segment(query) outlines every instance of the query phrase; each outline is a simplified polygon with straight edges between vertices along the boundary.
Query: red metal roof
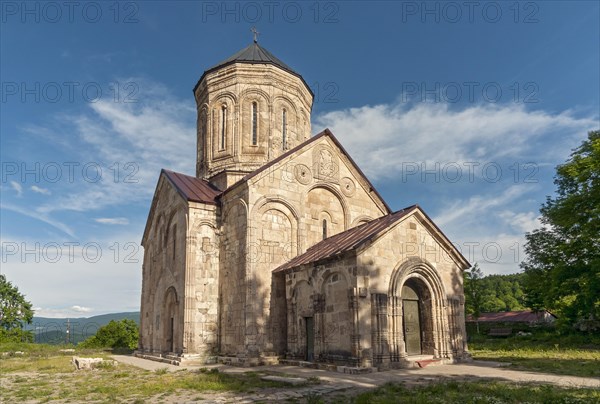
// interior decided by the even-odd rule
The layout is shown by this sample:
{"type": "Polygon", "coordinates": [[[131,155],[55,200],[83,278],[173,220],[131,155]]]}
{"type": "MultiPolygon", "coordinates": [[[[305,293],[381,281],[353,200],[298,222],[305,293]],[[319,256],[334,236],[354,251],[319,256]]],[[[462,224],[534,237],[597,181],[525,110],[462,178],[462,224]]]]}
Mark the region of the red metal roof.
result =
{"type": "Polygon", "coordinates": [[[201,179],[183,174],[164,169],[160,171],[164,173],[177,190],[186,200],[210,204],[217,204],[216,199],[223,193],[220,190],[206,180],[201,179]]]}
{"type": "MultiPolygon", "coordinates": [[[[508,312],[486,313],[481,313],[478,319],[479,322],[522,322],[533,323],[543,321],[545,312],[536,312],[525,310],[527,311],[512,311],[508,312]]],[[[476,321],[472,315],[468,315],[466,321],[476,321]]],[[[556,317],[550,313],[547,314],[556,317]]]]}
{"type": "Polygon", "coordinates": [[[391,225],[403,217],[417,209],[417,204],[404,209],[381,217],[368,222],[325,239],[311,247],[304,253],[292,259],[274,270],[273,272],[280,272],[295,267],[338,255],[357,248],[362,244],[372,239],[391,225]]]}

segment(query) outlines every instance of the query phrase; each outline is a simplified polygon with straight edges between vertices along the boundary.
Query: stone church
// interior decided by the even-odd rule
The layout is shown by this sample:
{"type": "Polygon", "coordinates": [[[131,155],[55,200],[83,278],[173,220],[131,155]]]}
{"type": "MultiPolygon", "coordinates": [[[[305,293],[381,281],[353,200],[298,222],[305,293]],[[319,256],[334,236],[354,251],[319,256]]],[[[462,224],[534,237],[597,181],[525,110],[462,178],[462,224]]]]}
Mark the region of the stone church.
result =
{"type": "Polygon", "coordinates": [[[409,366],[417,358],[450,362],[467,358],[462,271],[471,266],[418,204],[393,212],[330,130],[326,129],[311,138],[312,91],[301,75],[255,42],[203,73],[193,90],[197,107],[197,157],[195,177],[163,169],[159,177],[142,240],[144,251],[140,336],[137,356],[182,363],[219,362],[248,365],[301,361],[357,368],[389,368],[409,366]]]}

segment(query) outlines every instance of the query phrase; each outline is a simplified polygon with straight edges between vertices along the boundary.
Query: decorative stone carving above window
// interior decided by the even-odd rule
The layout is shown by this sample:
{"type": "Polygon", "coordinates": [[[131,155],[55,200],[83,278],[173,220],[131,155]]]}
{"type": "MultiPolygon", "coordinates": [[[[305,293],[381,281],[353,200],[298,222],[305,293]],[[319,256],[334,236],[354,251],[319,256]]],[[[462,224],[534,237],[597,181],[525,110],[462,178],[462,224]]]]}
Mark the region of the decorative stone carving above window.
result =
{"type": "Polygon", "coordinates": [[[339,180],[339,163],[338,158],[330,148],[324,145],[322,145],[315,148],[313,152],[313,172],[314,178],[329,182],[337,183],[339,180]]]}

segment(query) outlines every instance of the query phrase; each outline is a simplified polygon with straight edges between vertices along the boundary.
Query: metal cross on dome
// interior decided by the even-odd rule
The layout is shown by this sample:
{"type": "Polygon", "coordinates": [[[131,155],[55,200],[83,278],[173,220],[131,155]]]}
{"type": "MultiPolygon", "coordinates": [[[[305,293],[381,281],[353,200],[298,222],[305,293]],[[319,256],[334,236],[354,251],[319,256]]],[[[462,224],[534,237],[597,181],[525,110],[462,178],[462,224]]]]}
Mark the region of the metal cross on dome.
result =
{"type": "Polygon", "coordinates": [[[257,31],[256,27],[252,27],[251,30],[254,36],[253,41],[254,39],[254,43],[257,43],[258,39],[258,35],[260,35],[260,33],[261,32],[257,31]]]}

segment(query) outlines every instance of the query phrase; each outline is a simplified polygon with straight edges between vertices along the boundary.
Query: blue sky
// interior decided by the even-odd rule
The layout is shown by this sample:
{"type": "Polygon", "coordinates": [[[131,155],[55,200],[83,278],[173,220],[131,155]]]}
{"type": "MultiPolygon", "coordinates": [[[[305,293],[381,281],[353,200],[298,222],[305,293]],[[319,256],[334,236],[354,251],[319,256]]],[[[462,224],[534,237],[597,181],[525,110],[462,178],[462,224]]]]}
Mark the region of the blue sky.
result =
{"type": "Polygon", "coordinates": [[[394,210],[418,202],[472,262],[478,262],[486,274],[518,272],[525,232],[538,227],[539,205],[554,192],[553,171],[586,136],[587,131],[600,128],[600,7],[598,2],[554,1],[512,2],[279,2],[147,1],[113,2],[4,2],[0,3],[1,141],[1,208],[2,270],[35,305],[39,316],[82,316],[139,309],[143,250],[139,245],[160,167],[193,174],[195,165],[195,108],[192,89],[202,72],[252,42],[251,26],[260,30],[259,43],[300,73],[316,94],[312,117],[313,134],[329,126],[394,210]]]}

